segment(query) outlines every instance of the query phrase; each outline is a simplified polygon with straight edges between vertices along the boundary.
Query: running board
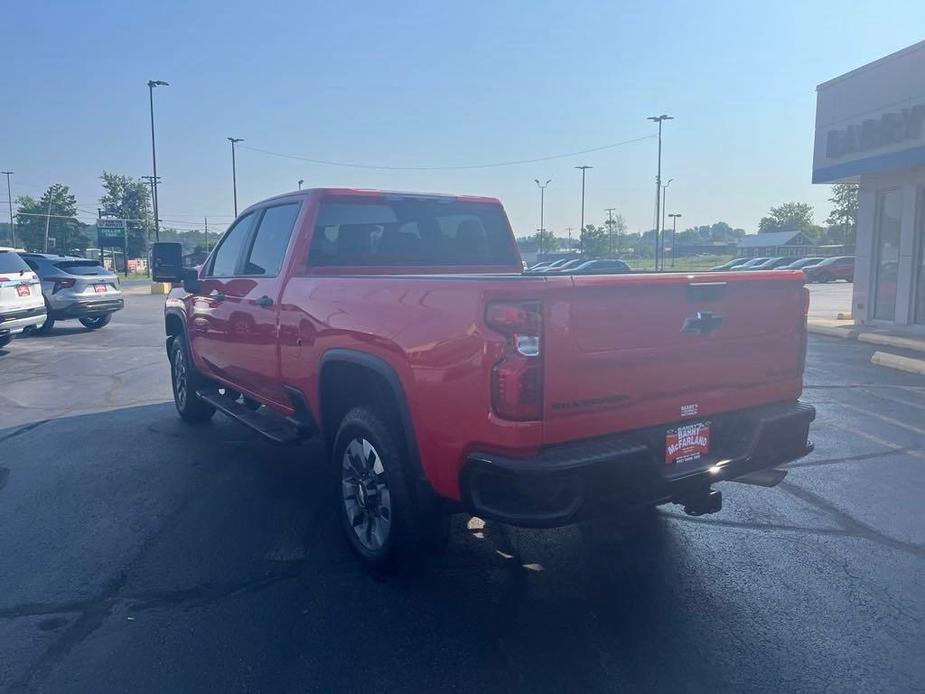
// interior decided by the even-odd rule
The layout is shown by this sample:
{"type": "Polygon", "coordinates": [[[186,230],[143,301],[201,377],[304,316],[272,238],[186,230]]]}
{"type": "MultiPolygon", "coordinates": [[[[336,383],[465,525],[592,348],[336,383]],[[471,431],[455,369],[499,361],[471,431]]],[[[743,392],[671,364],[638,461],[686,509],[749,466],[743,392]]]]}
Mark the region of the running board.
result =
{"type": "Polygon", "coordinates": [[[252,429],[271,441],[278,444],[295,444],[307,437],[303,433],[300,427],[285,419],[272,413],[265,413],[261,411],[253,411],[241,403],[212,390],[199,390],[196,394],[199,398],[232,419],[252,429]]]}

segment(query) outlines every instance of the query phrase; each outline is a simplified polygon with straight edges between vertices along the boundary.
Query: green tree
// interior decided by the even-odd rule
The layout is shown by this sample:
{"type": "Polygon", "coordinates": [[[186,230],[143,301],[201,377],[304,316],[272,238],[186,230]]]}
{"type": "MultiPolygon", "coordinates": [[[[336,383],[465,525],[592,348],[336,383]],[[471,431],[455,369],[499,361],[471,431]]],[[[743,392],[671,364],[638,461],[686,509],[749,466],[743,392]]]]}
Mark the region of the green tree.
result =
{"type": "Polygon", "coordinates": [[[561,244],[562,240],[554,235],[550,230],[538,231],[538,232],[529,238],[535,245],[539,252],[546,253],[558,250],[561,244]]]}
{"type": "Polygon", "coordinates": [[[55,239],[54,250],[61,253],[76,250],[85,250],[88,245],[88,240],[80,231],[82,226],[76,218],[77,204],[75,196],[70,193],[69,187],[61,184],[52,184],[40,199],[36,200],[30,196],[21,196],[17,198],[16,228],[17,242],[29,251],[46,251],[46,221],[47,223],[47,237],[55,239]]]}
{"type": "Polygon", "coordinates": [[[758,233],[799,230],[804,232],[811,233],[814,226],[813,215],[813,208],[810,204],[795,202],[789,202],[771,208],[768,215],[762,218],[759,223],[758,233]]]}
{"type": "Polygon", "coordinates": [[[150,210],[150,201],[149,188],[144,182],[125,175],[103,171],[100,177],[105,192],[99,201],[103,215],[127,220],[126,224],[128,232],[127,244],[129,257],[144,257],[153,224],[153,215],[150,210]]]}
{"type": "Polygon", "coordinates": [[[857,223],[858,205],[858,186],[854,184],[837,184],[832,187],[832,195],[829,199],[833,207],[826,221],[829,226],[827,233],[828,242],[840,244],[853,248],[855,244],[857,223]]]}
{"type": "Polygon", "coordinates": [[[608,253],[616,255],[621,255],[624,243],[624,237],[626,233],[626,224],[624,216],[618,213],[611,218],[609,217],[604,222],[604,228],[606,229],[608,237],[608,253]]]}
{"type": "Polygon", "coordinates": [[[609,235],[607,229],[602,226],[596,226],[592,224],[587,224],[584,228],[581,235],[581,247],[583,254],[591,258],[605,256],[609,254],[609,235]]]}

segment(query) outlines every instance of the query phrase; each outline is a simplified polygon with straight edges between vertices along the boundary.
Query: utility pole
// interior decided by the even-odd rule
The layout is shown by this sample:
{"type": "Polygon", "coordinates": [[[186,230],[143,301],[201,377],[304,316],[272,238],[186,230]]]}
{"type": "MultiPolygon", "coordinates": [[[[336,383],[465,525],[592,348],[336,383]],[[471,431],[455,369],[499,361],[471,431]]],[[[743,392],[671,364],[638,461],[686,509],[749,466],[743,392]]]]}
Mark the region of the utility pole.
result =
{"type": "Polygon", "coordinates": [[[10,171],[3,171],[2,174],[6,176],[7,182],[8,196],[10,227],[11,247],[16,248],[15,237],[15,231],[12,207],[12,202],[10,178],[14,172],[10,171]]]}
{"type": "Polygon", "coordinates": [[[44,252],[48,254],[48,246],[49,230],[51,214],[52,201],[52,197],[51,192],[52,188],[49,188],[49,196],[48,207],[46,217],[46,222],[44,242],[44,252]]]}
{"type": "Polygon", "coordinates": [[[154,88],[158,86],[170,86],[167,82],[159,80],[149,80],[147,84],[149,88],[150,117],[151,127],[152,159],[153,177],[152,181],[153,193],[153,207],[156,241],[159,241],[159,220],[157,186],[158,179],[156,165],[155,131],[154,120],[153,93],[154,88]]]}
{"type": "Polygon", "coordinates": [[[683,216],[679,213],[673,213],[668,215],[672,220],[672,244],[671,251],[672,249],[671,260],[671,267],[674,268],[675,266],[676,252],[676,225],[677,219],[683,216]]]}
{"type": "Polygon", "coordinates": [[[582,177],[581,200],[581,223],[579,237],[579,250],[584,253],[584,248],[583,241],[585,233],[584,224],[585,200],[585,187],[586,171],[594,167],[586,165],[584,165],[574,167],[581,171],[582,177]]]}
{"type": "Polygon", "coordinates": [[[661,224],[662,234],[662,241],[661,245],[662,251],[662,265],[664,268],[665,242],[664,237],[667,231],[666,220],[667,205],[666,203],[667,191],[668,187],[674,178],[670,178],[666,182],[662,187],[662,200],[661,204],[662,212],[661,224]]]}
{"type": "Polygon", "coordinates": [[[233,179],[234,214],[237,218],[238,211],[236,185],[236,173],[235,150],[236,143],[243,141],[243,138],[226,137],[226,139],[230,141],[231,145],[232,157],[233,179]]]}
{"type": "Polygon", "coordinates": [[[613,213],[615,210],[615,208],[606,208],[605,210],[608,214],[608,222],[609,252],[611,256],[614,252],[613,235],[613,213]]]}
{"type": "Polygon", "coordinates": [[[304,182],[304,179],[299,179],[298,184],[298,189],[301,190],[304,182]]]}
{"type": "Polygon", "coordinates": [[[655,270],[658,271],[659,267],[658,262],[659,256],[660,220],[661,184],[662,135],[662,125],[663,121],[673,119],[673,117],[665,114],[657,116],[650,116],[648,119],[658,124],[658,155],[656,184],[655,237],[656,246],[655,251],[655,270]]]}
{"type": "Polygon", "coordinates": [[[544,195],[545,189],[551,181],[551,179],[546,180],[545,184],[540,184],[539,178],[534,180],[540,191],[540,216],[539,239],[539,251],[538,255],[542,253],[542,247],[544,235],[544,195]]]}
{"type": "Polygon", "coordinates": [[[572,233],[573,227],[569,226],[567,227],[566,227],[568,234],[568,250],[571,251],[572,249],[572,233]]]}
{"type": "Polygon", "coordinates": [[[205,245],[205,251],[208,256],[209,251],[208,238],[208,221],[207,216],[204,219],[204,231],[205,237],[204,241],[205,245]]]}

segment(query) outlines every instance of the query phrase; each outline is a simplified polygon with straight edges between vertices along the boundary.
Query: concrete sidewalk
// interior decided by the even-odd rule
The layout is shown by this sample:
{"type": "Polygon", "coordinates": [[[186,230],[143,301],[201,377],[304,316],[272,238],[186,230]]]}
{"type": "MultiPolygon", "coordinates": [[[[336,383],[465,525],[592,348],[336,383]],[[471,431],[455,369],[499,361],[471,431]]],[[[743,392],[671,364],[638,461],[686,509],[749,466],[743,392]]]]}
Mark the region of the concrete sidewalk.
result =
{"type": "Polygon", "coordinates": [[[894,351],[876,351],[871,357],[871,363],[877,365],[917,374],[925,374],[925,339],[891,331],[858,327],[852,320],[839,320],[816,318],[809,318],[808,323],[808,331],[813,333],[887,347],[894,351]],[[896,349],[907,354],[896,353],[896,349]]]}

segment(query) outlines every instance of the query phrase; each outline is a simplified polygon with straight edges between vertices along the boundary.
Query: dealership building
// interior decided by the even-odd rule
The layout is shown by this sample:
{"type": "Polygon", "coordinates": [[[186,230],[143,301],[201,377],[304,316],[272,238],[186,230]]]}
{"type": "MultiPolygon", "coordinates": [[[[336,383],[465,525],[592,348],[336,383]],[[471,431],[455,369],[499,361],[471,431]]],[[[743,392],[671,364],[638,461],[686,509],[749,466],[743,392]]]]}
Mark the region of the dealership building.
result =
{"type": "Polygon", "coordinates": [[[812,182],[826,184],[849,182],[860,184],[852,313],[856,322],[925,333],[925,41],[916,44],[826,82],[818,86],[812,182]]]}

